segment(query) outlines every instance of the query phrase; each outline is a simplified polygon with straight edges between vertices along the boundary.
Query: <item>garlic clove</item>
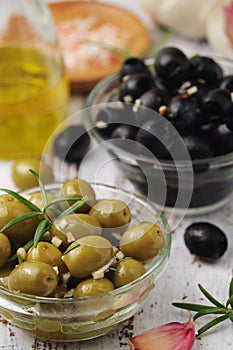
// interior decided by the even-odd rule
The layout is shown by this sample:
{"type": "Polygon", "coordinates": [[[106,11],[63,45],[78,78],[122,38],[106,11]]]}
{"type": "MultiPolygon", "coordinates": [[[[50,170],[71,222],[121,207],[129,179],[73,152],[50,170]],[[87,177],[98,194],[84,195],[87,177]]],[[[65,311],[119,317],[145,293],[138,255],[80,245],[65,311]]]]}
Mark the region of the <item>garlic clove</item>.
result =
{"type": "Polygon", "coordinates": [[[231,38],[230,33],[230,27],[228,23],[229,21],[233,22],[233,14],[231,15],[232,12],[229,12],[228,8],[232,0],[221,0],[209,13],[206,19],[206,25],[205,29],[206,33],[206,38],[211,47],[217,51],[221,56],[225,56],[232,59],[233,57],[233,44],[230,39],[231,38]]]}
{"type": "Polygon", "coordinates": [[[129,345],[131,350],[191,350],[193,346],[195,339],[195,331],[193,319],[191,315],[190,316],[188,322],[185,323],[173,322],[153,328],[129,340],[129,345]]]}
{"type": "Polygon", "coordinates": [[[233,47],[233,0],[230,5],[229,3],[229,6],[225,6],[223,10],[224,10],[225,23],[225,27],[226,33],[233,47]]]}
{"type": "Polygon", "coordinates": [[[205,38],[205,23],[206,17],[213,6],[221,0],[197,0],[193,1],[181,0],[138,0],[145,8],[152,17],[155,22],[162,26],[173,30],[182,36],[192,39],[196,40],[205,38]]]}

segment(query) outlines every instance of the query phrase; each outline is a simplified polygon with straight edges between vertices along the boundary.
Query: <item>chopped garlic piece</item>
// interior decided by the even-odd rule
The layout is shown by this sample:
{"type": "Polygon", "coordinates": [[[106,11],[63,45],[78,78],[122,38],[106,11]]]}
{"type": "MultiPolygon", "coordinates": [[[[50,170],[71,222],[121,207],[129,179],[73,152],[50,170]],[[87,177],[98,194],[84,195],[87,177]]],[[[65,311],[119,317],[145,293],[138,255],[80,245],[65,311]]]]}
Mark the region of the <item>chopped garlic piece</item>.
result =
{"type": "Polygon", "coordinates": [[[133,99],[131,95],[128,95],[124,96],[123,100],[124,98],[124,102],[128,103],[133,102],[133,99]]]}
{"type": "Polygon", "coordinates": [[[23,260],[27,259],[26,258],[26,254],[27,256],[26,250],[22,247],[20,247],[17,251],[16,253],[18,257],[19,257],[23,260]]]}
{"type": "Polygon", "coordinates": [[[61,229],[65,229],[66,228],[68,224],[67,220],[63,219],[62,219],[59,224],[59,226],[61,229]]]}
{"type": "Polygon", "coordinates": [[[122,251],[119,250],[116,254],[117,255],[115,255],[117,260],[121,260],[125,257],[122,251]]]}
{"type": "Polygon", "coordinates": [[[43,235],[43,239],[50,240],[51,236],[49,231],[46,231],[43,235]]]}
{"type": "Polygon", "coordinates": [[[97,121],[96,123],[96,127],[100,129],[106,128],[108,125],[105,121],[97,121]]]}
{"type": "Polygon", "coordinates": [[[191,95],[197,93],[198,89],[197,86],[191,86],[191,87],[187,89],[187,91],[188,95],[191,95]]]}
{"type": "Polygon", "coordinates": [[[130,77],[129,73],[128,75],[123,76],[122,80],[123,82],[127,81],[130,77]]]}
{"type": "Polygon", "coordinates": [[[74,293],[74,289],[70,289],[64,296],[64,298],[69,298],[73,297],[74,293]]]}
{"type": "Polygon", "coordinates": [[[68,284],[67,283],[69,280],[71,276],[71,273],[69,272],[65,273],[62,275],[62,281],[64,284],[68,284]]]}
{"type": "Polygon", "coordinates": [[[92,273],[93,279],[99,279],[104,278],[105,271],[106,272],[108,272],[110,266],[114,264],[116,261],[115,257],[114,256],[110,261],[98,270],[92,273]]]}
{"type": "Polygon", "coordinates": [[[71,232],[67,232],[69,233],[66,233],[66,235],[68,243],[71,243],[75,241],[75,238],[71,232]]]}
{"type": "Polygon", "coordinates": [[[54,246],[58,248],[62,243],[62,241],[58,236],[54,236],[53,238],[52,236],[51,242],[54,246]]]}
{"type": "Polygon", "coordinates": [[[58,266],[53,266],[53,270],[56,272],[57,276],[59,272],[58,266]]]}
{"type": "Polygon", "coordinates": [[[132,110],[134,111],[132,112],[136,112],[134,113],[138,112],[139,109],[142,103],[141,99],[136,99],[135,103],[132,110]]]}

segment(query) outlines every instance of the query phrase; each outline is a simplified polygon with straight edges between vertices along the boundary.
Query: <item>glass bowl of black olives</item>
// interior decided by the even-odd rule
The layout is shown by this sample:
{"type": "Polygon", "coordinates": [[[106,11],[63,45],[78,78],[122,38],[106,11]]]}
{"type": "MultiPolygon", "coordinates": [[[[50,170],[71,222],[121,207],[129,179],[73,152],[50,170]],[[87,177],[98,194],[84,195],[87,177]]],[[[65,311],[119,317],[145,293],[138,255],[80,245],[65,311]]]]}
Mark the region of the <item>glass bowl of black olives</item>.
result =
{"type": "Polygon", "coordinates": [[[150,201],[132,193],[113,187],[97,183],[93,184],[76,177],[61,184],[53,184],[31,189],[21,193],[21,197],[9,191],[0,196],[0,206],[9,210],[0,210],[0,314],[13,325],[37,337],[52,341],[69,342],[95,338],[113,330],[139,310],[167,265],[171,244],[171,234],[166,220],[150,201]]]}
{"type": "Polygon", "coordinates": [[[196,215],[210,212],[216,210],[230,200],[233,190],[233,61],[219,57],[204,56],[200,54],[189,55],[177,47],[165,46],[157,53],[156,57],[143,60],[138,58],[132,57],[125,60],[119,72],[102,80],[90,93],[88,101],[88,112],[87,127],[95,140],[106,148],[123,173],[143,195],[148,197],[162,209],[188,215],[196,215]]]}

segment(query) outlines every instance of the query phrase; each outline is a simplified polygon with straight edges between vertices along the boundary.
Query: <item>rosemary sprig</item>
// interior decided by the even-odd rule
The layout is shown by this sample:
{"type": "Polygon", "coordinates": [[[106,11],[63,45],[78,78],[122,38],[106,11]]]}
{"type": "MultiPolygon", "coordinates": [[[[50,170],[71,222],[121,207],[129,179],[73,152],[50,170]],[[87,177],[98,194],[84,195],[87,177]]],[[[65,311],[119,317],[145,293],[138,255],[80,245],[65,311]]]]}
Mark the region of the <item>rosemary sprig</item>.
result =
{"type": "Polygon", "coordinates": [[[80,246],[80,244],[78,243],[75,244],[67,248],[63,253],[63,255],[65,255],[72,251],[73,250],[80,246]]]}
{"type": "Polygon", "coordinates": [[[179,303],[177,302],[173,303],[174,306],[182,309],[194,311],[197,313],[193,316],[194,321],[201,317],[208,315],[215,315],[219,314],[222,316],[215,318],[203,326],[198,330],[196,335],[198,336],[202,334],[211,328],[224,321],[230,319],[233,323],[233,279],[232,277],[229,287],[229,297],[227,300],[225,305],[212,296],[201,284],[198,284],[199,289],[204,295],[214,306],[198,304],[186,303],[179,303]]]}
{"type": "MultiPolygon", "coordinates": [[[[3,188],[0,188],[0,190],[7,193],[16,199],[30,209],[30,212],[15,218],[11,220],[5,225],[0,229],[0,233],[5,231],[14,225],[18,223],[33,217],[39,217],[40,221],[35,232],[33,239],[27,242],[23,247],[26,251],[33,245],[36,247],[43,236],[48,230],[49,232],[52,222],[48,214],[48,209],[56,213],[56,217],[60,218],[73,213],[79,208],[83,206],[88,201],[88,197],[84,196],[83,198],[71,197],[66,197],[58,198],[54,199],[49,202],[47,196],[46,189],[40,177],[37,173],[30,169],[29,171],[34,175],[38,182],[41,192],[41,194],[44,205],[42,210],[27,199],[18,193],[14,191],[3,188]],[[65,201],[74,201],[74,203],[64,211],[58,209],[53,207],[55,205],[59,203],[65,201]]],[[[14,261],[17,257],[17,253],[14,253],[7,261],[14,261]]]]}

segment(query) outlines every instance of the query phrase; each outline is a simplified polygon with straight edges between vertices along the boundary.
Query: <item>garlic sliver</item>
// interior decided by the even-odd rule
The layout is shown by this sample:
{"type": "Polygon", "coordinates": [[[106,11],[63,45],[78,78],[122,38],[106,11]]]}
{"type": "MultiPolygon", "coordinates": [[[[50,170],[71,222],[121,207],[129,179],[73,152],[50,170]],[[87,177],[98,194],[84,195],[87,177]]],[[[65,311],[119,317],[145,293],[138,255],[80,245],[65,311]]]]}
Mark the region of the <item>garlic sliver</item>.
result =
{"type": "Polygon", "coordinates": [[[153,328],[129,340],[129,345],[131,350],[191,350],[193,346],[195,339],[195,331],[194,324],[191,314],[188,322],[184,323],[173,322],[153,328]]]}

